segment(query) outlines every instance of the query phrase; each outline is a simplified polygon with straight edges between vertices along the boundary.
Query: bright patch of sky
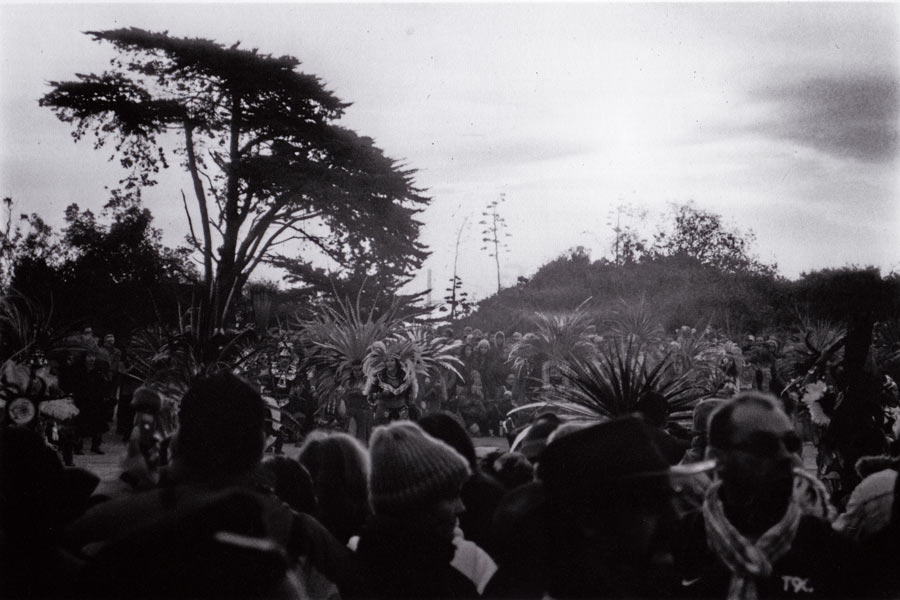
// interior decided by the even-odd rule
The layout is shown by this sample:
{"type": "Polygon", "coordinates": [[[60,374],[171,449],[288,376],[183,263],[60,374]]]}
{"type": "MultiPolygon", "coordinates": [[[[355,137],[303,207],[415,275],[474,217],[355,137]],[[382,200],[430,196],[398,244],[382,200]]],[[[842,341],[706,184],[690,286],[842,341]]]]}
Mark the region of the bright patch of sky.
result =
{"type": "MultiPolygon", "coordinates": [[[[500,4],[197,4],[3,5],[0,12],[0,194],[13,197],[20,211],[37,212],[57,225],[67,203],[99,208],[121,174],[106,151],[93,151],[90,142],[72,143],[69,126],[36,104],[50,81],[103,70],[112,54],[108,46],[93,43],[82,31],[132,26],[260,48],[261,52],[299,57],[304,71],[318,75],[339,98],[353,103],[341,123],[375,139],[386,154],[418,170],[416,181],[434,201],[422,215],[424,240],[433,253],[412,285],[423,288],[430,269],[437,298],[451,274],[457,229],[469,217],[458,261],[465,288],[481,299],[497,289],[492,261],[482,249],[478,220],[486,204],[504,192],[509,251],[501,260],[501,280],[508,286],[573,246],[584,245],[596,259],[608,253],[612,238],[607,216],[614,207],[625,202],[659,215],[669,202],[694,201],[698,207],[719,212],[734,226],[757,233],[757,254],[791,278],[811,269],[849,264],[874,265],[885,271],[900,269],[900,163],[897,144],[900,125],[900,4],[568,4],[500,4]]],[[[170,244],[179,244],[186,230],[179,189],[190,190],[186,176],[171,168],[145,198],[170,244]]],[[[651,233],[656,223],[633,223],[651,233]]]]}

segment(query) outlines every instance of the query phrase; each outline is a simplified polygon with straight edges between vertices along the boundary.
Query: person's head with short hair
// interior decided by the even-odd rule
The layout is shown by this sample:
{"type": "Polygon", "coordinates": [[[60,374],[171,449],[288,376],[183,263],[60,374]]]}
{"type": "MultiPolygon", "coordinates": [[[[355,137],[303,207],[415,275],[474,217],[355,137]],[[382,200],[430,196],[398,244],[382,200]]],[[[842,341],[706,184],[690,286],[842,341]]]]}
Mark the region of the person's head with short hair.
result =
{"type": "Polygon", "coordinates": [[[247,475],[260,463],[265,445],[267,408],[261,396],[248,382],[228,371],[222,370],[212,374],[198,377],[192,383],[182,399],[179,414],[179,426],[172,445],[173,462],[186,468],[191,478],[210,481],[225,480],[247,475]]]}
{"type": "Polygon", "coordinates": [[[707,457],[717,461],[717,475],[722,480],[720,493],[724,505],[733,509],[729,515],[738,529],[750,533],[760,533],[779,520],[791,499],[794,485],[794,469],[801,465],[802,440],[798,437],[790,419],[783,410],[777,397],[753,391],[739,394],[713,411],[709,418],[707,457]],[[749,507],[745,516],[736,507],[749,507]],[[746,517],[746,524],[741,517],[746,517]]]}
{"type": "Polygon", "coordinates": [[[482,463],[490,466],[485,470],[497,479],[508,491],[532,482],[534,478],[534,466],[524,455],[518,452],[505,452],[498,450],[486,456],[482,463]]]}
{"type": "Polygon", "coordinates": [[[532,424],[526,429],[519,445],[514,450],[522,453],[530,462],[535,463],[539,461],[541,454],[547,446],[547,439],[556,428],[560,426],[561,420],[556,414],[547,412],[537,416],[532,424]]]}
{"type": "Polygon", "coordinates": [[[547,445],[551,444],[556,440],[575,432],[596,425],[599,421],[582,421],[575,420],[562,423],[551,432],[547,438],[547,445]]]}

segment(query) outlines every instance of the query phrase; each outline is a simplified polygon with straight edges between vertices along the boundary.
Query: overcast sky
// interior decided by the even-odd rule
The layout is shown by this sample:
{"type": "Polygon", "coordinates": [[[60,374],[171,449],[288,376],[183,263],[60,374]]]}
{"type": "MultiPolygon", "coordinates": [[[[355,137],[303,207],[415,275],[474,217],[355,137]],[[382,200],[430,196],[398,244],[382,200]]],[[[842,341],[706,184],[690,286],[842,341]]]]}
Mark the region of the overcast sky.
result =
{"type": "MultiPolygon", "coordinates": [[[[130,26],[258,48],[265,53],[297,56],[304,71],[319,76],[339,98],[353,103],[341,123],[373,138],[386,154],[418,170],[417,182],[434,201],[423,215],[423,240],[434,253],[426,263],[439,290],[451,274],[455,234],[467,214],[471,225],[464,234],[459,273],[467,289],[481,299],[496,290],[492,261],[480,250],[479,215],[487,203],[505,192],[510,252],[502,257],[502,279],[506,286],[568,249],[583,244],[598,258],[608,251],[612,233],[606,224],[610,209],[625,202],[658,214],[671,202],[688,202],[724,215],[729,223],[757,233],[757,253],[790,278],[815,268],[856,264],[900,271],[900,162],[897,143],[900,118],[900,4],[361,4],[249,4],[151,5],[117,3],[96,5],[0,5],[0,195],[13,197],[19,210],[38,213],[57,225],[67,203],[98,209],[122,173],[88,142],[73,143],[70,127],[36,104],[50,80],[71,80],[75,73],[102,72],[111,54],[109,46],[92,42],[82,31],[130,26]]],[[[190,189],[183,173],[170,169],[164,185],[145,196],[170,245],[179,244],[186,230],[178,188],[190,189]]]]}

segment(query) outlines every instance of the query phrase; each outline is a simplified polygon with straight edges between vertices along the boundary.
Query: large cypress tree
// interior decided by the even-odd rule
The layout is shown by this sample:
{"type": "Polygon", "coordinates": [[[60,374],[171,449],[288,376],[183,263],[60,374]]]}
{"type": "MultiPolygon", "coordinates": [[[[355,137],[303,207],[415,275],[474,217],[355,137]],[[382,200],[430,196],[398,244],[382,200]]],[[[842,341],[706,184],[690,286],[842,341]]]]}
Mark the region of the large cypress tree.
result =
{"type": "Polygon", "coordinates": [[[96,149],[111,143],[127,174],[120,183],[126,191],[139,194],[141,188],[154,184],[174,153],[192,180],[191,200],[181,192],[190,230],[188,242],[203,257],[203,331],[220,327],[255,267],[276,257],[276,251],[291,239],[303,242],[302,262],[312,261],[314,253],[357,271],[361,265],[404,276],[420,266],[428,252],[417,241],[421,224],[414,216],[429,202],[413,184],[413,171],[384,156],[371,139],[335,124],[349,105],[335,97],[317,77],[297,71],[299,60],[289,56],[276,57],[204,39],[178,38],[134,28],[86,32],[94,41],[111,43],[117,52],[109,70],[99,74],[76,74],[76,81],[50,82],[52,90],[39,101],[73,126],[76,141],[93,133],[96,149]]]}

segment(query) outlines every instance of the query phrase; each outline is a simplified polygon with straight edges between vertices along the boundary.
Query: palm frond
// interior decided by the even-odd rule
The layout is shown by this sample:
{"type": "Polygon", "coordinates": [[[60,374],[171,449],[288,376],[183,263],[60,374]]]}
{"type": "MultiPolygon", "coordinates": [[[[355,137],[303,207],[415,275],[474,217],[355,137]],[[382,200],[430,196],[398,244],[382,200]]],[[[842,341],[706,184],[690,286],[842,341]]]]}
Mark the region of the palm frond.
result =
{"type": "Polygon", "coordinates": [[[776,368],[780,376],[786,381],[805,376],[810,369],[823,369],[830,365],[839,363],[843,357],[842,342],[846,335],[846,330],[841,326],[825,321],[814,321],[807,319],[802,319],[797,329],[784,346],[782,358],[776,361],[776,368]]]}
{"type": "Polygon", "coordinates": [[[657,320],[642,297],[638,303],[628,303],[622,300],[619,308],[609,324],[608,331],[609,336],[626,341],[630,341],[639,345],[648,346],[659,344],[664,338],[664,330],[662,326],[657,320]]]}
{"type": "Polygon", "coordinates": [[[400,304],[396,302],[375,319],[371,310],[364,315],[359,294],[354,304],[349,298],[339,301],[336,308],[326,305],[322,306],[308,318],[298,322],[302,340],[307,350],[302,365],[303,370],[309,375],[315,396],[322,401],[333,399],[340,389],[349,383],[353,366],[363,364],[370,349],[374,343],[390,338],[401,330],[402,324],[398,316],[400,304]]]}
{"type": "Polygon", "coordinates": [[[445,372],[450,372],[462,379],[461,373],[456,368],[464,366],[458,355],[459,351],[463,344],[462,341],[433,335],[432,331],[425,326],[417,325],[407,329],[404,335],[417,349],[417,357],[416,370],[419,374],[433,378],[438,378],[445,372]]]}
{"type": "Polygon", "coordinates": [[[52,304],[49,311],[45,311],[40,305],[29,298],[14,291],[7,293],[0,294],[0,360],[15,359],[37,349],[48,350],[51,343],[50,325],[52,313],[52,304]]]}
{"type": "Polygon", "coordinates": [[[596,329],[592,314],[587,310],[588,298],[572,312],[561,314],[536,313],[533,318],[536,330],[528,333],[510,349],[510,359],[513,363],[513,367],[520,373],[549,361],[556,364],[564,364],[570,357],[587,358],[593,356],[597,350],[595,343],[596,329]]]}
{"type": "Polygon", "coordinates": [[[653,359],[634,339],[609,341],[596,357],[587,359],[572,356],[562,370],[564,384],[553,389],[548,394],[551,401],[559,403],[570,403],[582,406],[601,417],[613,418],[634,412],[642,399],[653,393],[661,395],[666,401],[670,412],[685,410],[702,397],[708,394],[709,390],[695,383],[689,373],[677,374],[672,366],[671,355],[666,355],[660,360],[653,359]]]}

